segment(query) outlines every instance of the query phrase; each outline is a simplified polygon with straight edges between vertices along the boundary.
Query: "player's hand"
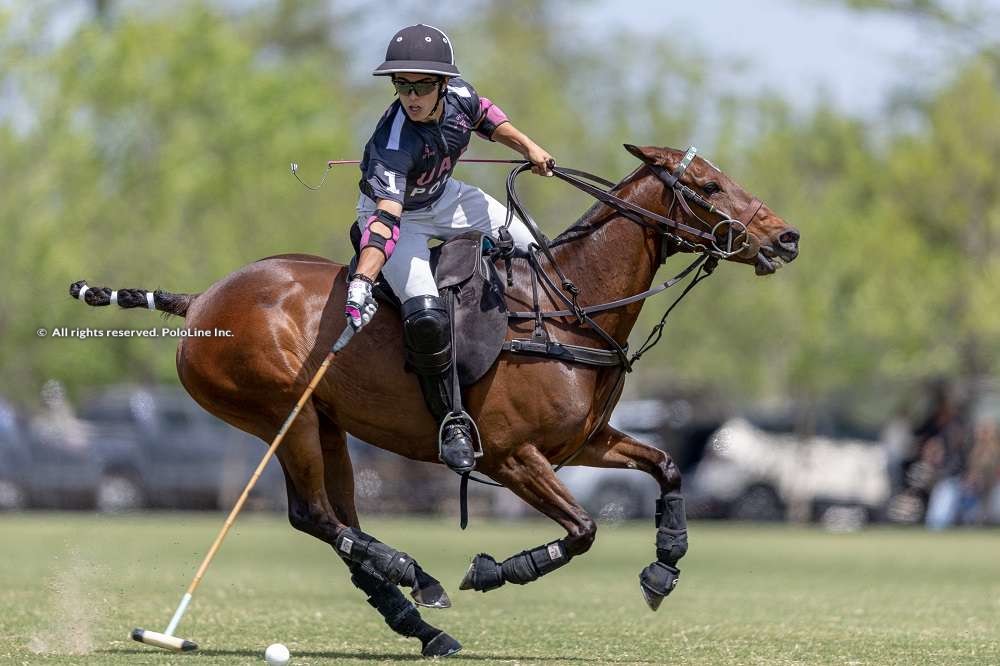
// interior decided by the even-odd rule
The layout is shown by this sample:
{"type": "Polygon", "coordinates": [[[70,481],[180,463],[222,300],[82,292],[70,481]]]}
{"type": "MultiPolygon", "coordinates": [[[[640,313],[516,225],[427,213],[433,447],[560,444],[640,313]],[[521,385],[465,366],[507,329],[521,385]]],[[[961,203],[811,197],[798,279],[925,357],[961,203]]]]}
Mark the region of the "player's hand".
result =
{"type": "Polygon", "coordinates": [[[533,165],[532,172],[538,175],[549,176],[553,176],[551,168],[555,166],[555,159],[546,151],[536,145],[530,149],[527,158],[533,165]]]}

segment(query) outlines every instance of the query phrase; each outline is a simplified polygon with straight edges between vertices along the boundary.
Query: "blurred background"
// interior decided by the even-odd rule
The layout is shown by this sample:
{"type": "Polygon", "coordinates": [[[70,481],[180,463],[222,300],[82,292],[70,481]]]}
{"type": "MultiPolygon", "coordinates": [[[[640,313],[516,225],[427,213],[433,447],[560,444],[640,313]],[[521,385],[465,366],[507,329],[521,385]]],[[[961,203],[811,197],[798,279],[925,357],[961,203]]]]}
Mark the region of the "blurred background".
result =
{"type": "MultiPolygon", "coordinates": [[[[146,313],[86,309],[66,294],[71,281],[195,292],[259,257],[303,251],[347,262],[358,175],[354,167],[337,167],[319,192],[306,191],[287,172],[294,160],[306,182],[317,183],[328,159],[356,159],[392,94],[385,81],[370,76],[395,29],[419,21],[442,27],[452,38],[463,75],[563,164],[617,179],[636,166],[621,143],[684,148],[692,144],[803,233],[801,258],[771,278],[755,278],[747,266],[725,265],[671,316],[664,339],[631,376],[613,420],[618,426],[672,453],[682,469],[691,517],[810,522],[848,531],[877,520],[945,527],[1000,523],[1000,297],[1000,119],[1000,2],[945,0],[782,0],[686,3],[559,0],[443,3],[336,1],[226,0],[170,3],[0,0],[0,398],[0,509],[228,509],[266,448],[204,412],[182,391],[174,367],[175,338],[39,338],[38,329],[177,326],[146,313]]],[[[415,464],[352,440],[362,512],[456,512],[456,477],[436,466],[415,464]]],[[[656,484],[639,472],[568,469],[559,474],[593,514],[610,521],[651,515],[656,484]]],[[[550,236],[569,225],[591,204],[585,196],[554,180],[522,179],[529,208],[550,236]]],[[[473,512],[522,516],[527,508],[508,493],[473,486],[473,512]]],[[[456,175],[503,199],[503,168],[463,164],[456,175]]],[[[258,510],[284,509],[281,471],[271,467],[252,498],[258,510]]],[[[468,156],[510,158],[506,148],[475,139],[468,156]]],[[[635,335],[641,341],[666,304],[648,303],[635,335]]]]}

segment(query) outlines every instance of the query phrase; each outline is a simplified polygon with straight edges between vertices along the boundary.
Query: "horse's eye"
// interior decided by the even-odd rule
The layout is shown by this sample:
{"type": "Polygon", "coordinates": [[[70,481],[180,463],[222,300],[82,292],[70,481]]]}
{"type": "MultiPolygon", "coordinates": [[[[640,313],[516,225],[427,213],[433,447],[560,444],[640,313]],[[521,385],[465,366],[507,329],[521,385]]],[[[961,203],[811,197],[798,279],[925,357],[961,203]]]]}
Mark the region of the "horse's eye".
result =
{"type": "Polygon", "coordinates": [[[707,196],[711,196],[721,191],[721,188],[716,181],[710,181],[704,185],[702,189],[707,196]]]}

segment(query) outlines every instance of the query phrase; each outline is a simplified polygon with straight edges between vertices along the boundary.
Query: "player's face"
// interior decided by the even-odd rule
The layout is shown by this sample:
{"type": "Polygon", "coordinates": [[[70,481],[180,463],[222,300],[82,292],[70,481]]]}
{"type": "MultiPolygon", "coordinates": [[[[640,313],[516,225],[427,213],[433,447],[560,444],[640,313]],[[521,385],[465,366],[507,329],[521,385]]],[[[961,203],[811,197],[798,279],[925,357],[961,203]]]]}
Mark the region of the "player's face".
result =
{"type": "Polygon", "coordinates": [[[392,81],[405,111],[411,120],[415,122],[427,121],[436,104],[439,79],[434,76],[418,73],[400,73],[393,76],[392,81]]]}

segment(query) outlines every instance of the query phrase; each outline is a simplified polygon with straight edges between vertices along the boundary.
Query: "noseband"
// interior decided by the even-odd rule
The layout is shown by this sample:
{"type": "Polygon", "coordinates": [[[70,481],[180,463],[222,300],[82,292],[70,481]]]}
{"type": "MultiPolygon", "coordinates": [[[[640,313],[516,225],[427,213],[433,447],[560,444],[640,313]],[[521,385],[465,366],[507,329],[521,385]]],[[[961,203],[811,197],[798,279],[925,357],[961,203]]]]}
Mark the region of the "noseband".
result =
{"type": "Polygon", "coordinates": [[[658,165],[646,163],[650,170],[673,192],[674,196],[667,213],[666,218],[670,220],[673,210],[678,203],[688,214],[710,230],[708,241],[714,254],[723,259],[738,255],[750,247],[748,230],[763,204],[760,199],[753,198],[739,219],[726,211],[715,206],[694,190],[681,182],[682,177],[697,154],[697,148],[692,146],[687,151],[676,169],[672,172],[658,165]],[[719,214],[724,218],[715,224],[703,219],[688,206],[689,201],[711,214],[719,214]],[[725,232],[725,248],[719,246],[718,240],[725,232]],[[739,247],[734,250],[734,245],[739,240],[739,247]]]}

